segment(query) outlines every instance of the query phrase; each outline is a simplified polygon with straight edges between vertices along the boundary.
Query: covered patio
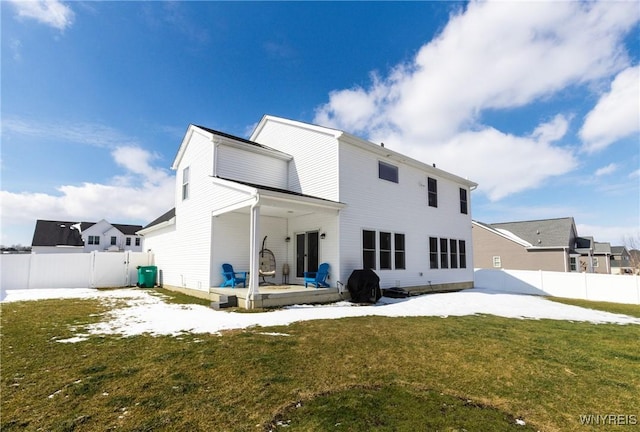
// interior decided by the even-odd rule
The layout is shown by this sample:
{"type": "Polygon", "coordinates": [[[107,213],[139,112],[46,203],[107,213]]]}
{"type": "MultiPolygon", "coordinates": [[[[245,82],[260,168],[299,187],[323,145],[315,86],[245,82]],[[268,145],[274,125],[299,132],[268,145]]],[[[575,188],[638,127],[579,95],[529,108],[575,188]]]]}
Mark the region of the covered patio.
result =
{"type": "Polygon", "coordinates": [[[249,309],[301,303],[314,303],[335,301],[341,298],[337,286],[337,278],[340,273],[339,262],[338,213],[345,205],[341,203],[285,190],[219,178],[215,178],[214,182],[235,194],[234,202],[212,211],[211,252],[211,284],[210,293],[221,296],[231,296],[237,299],[238,305],[249,309]],[[304,271],[316,271],[321,262],[329,262],[330,270],[328,281],[330,288],[304,287],[304,271]],[[223,287],[222,266],[226,263],[231,264],[234,271],[247,274],[246,288],[223,287]],[[272,274],[266,275],[260,273],[260,262],[268,253],[273,257],[272,274]]]}

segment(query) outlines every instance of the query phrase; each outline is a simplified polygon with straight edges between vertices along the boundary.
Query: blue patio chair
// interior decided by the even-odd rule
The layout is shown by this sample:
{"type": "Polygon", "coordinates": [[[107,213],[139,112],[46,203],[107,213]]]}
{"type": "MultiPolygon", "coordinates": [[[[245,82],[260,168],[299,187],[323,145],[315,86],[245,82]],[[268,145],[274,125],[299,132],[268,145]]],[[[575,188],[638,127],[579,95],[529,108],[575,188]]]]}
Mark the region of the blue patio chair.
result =
{"type": "Polygon", "coordinates": [[[230,286],[234,289],[237,284],[242,284],[244,288],[246,286],[247,272],[235,272],[231,264],[225,263],[222,265],[224,281],[221,287],[226,287],[230,286]],[[242,276],[236,276],[240,274],[242,276]]]}
{"type": "Polygon", "coordinates": [[[313,284],[316,288],[323,287],[327,287],[331,286],[325,282],[329,272],[329,263],[322,263],[319,267],[317,272],[304,272],[304,276],[305,288],[307,288],[308,284],[313,284]]]}

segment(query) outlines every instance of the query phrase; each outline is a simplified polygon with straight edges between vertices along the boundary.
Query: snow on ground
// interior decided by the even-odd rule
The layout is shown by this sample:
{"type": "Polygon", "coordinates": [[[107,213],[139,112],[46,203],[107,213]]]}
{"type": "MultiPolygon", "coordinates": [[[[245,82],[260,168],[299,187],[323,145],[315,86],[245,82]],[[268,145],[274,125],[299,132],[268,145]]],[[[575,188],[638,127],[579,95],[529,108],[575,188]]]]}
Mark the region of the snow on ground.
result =
{"type": "Polygon", "coordinates": [[[124,289],[104,291],[87,289],[7,290],[3,303],[19,301],[58,298],[96,298],[113,305],[113,309],[104,315],[104,321],[86,326],[75,337],[59,342],[77,342],[85,339],[90,335],[112,335],[133,336],[142,334],[161,335],[178,335],[185,332],[194,333],[218,333],[223,330],[242,329],[257,326],[265,327],[287,325],[300,321],[368,316],[404,317],[417,316],[437,316],[442,317],[484,314],[521,319],[550,319],[598,323],[631,324],[640,325],[640,318],[589,309],[558,303],[534,296],[501,293],[482,288],[475,288],[459,292],[425,295],[403,299],[394,299],[383,297],[376,305],[360,306],[344,301],[327,305],[298,305],[264,313],[244,313],[220,311],[198,305],[182,305],[165,303],[161,296],[139,289],[124,289]]]}

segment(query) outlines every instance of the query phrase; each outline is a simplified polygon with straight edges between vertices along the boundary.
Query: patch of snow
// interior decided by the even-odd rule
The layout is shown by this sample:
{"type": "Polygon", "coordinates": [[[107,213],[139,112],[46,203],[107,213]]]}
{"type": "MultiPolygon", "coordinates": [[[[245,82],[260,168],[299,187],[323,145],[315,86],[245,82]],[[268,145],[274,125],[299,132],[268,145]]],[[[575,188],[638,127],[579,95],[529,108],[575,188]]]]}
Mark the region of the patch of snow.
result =
{"type": "MultiPolygon", "coordinates": [[[[85,326],[75,337],[57,341],[68,343],[85,340],[91,335],[119,335],[125,337],[145,334],[178,336],[187,333],[203,333],[218,334],[225,330],[244,329],[256,327],[285,326],[295,322],[312,320],[370,316],[402,317],[435,316],[441,317],[485,314],[517,319],[547,319],[583,322],[640,325],[640,318],[606,312],[558,303],[541,297],[497,292],[482,288],[473,289],[451,293],[432,294],[399,299],[382,297],[377,304],[361,306],[345,301],[324,305],[297,305],[262,313],[242,313],[221,311],[198,305],[182,305],[165,303],[161,297],[139,289],[124,289],[104,291],[89,289],[68,289],[7,291],[7,296],[3,303],[50,298],[96,298],[113,306],[100,322],[85,326]]],[[[263,334],[283,336],[285,333],[265,333],[263,334]]]]}

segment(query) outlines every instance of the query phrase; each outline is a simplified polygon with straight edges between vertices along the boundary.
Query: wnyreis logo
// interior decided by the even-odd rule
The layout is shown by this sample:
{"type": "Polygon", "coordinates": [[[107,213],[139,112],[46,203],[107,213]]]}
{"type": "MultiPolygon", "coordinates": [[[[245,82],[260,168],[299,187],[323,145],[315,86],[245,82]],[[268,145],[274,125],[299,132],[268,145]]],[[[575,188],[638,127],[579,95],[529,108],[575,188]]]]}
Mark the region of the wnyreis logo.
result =
{"type": "Polygon", "coordinates": [[[638,415],[616,414],[587,414],[585,415],[580,415],[580,423],[583,425],[618,425],[622,426],[627,425],[638,425],[638,415]]]}

